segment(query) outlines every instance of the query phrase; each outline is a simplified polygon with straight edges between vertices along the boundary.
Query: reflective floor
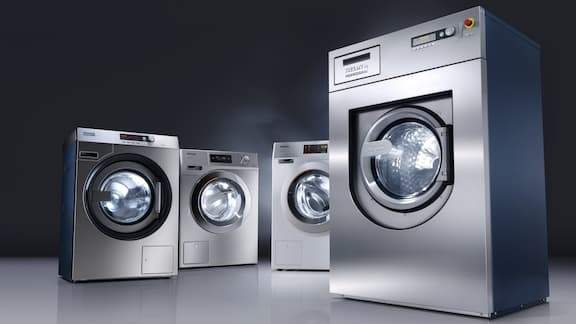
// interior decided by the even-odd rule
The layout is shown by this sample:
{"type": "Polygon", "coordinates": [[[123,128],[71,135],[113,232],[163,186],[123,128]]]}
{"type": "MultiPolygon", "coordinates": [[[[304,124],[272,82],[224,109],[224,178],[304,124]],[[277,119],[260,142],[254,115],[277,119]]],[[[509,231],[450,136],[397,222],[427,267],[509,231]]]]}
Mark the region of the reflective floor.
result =
{"type": "MultiPolygon", "coordinates": [[[[328,293],[328,272],[271,272],[269,265],[183,270],[177,278],[134,281],[125,281],[71,284],[57,278],[57,263],[55,259],[0,259],[0,323],[9,323],[226,323],[384,323],[470,323],[489,322],[482,319],[331,297],[328,293]]],[[[552,260],[551,267],[551,298],[549,304],[538,306],[500,318],[498,323],[576,323],[576,260],[552,260]]]]}

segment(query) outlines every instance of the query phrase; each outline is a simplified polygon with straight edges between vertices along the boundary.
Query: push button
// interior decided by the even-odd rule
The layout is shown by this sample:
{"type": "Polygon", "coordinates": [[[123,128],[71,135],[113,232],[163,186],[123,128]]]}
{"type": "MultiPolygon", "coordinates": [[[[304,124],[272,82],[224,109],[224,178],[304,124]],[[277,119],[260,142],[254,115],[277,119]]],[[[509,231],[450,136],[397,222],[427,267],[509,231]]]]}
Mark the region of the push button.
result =
{"type": "Polygon", "coordinates": [[[475,23],[475,22],[474,18],[466,18],[464,21],[464,27],[468,29],[474,27],[475,23]]]}

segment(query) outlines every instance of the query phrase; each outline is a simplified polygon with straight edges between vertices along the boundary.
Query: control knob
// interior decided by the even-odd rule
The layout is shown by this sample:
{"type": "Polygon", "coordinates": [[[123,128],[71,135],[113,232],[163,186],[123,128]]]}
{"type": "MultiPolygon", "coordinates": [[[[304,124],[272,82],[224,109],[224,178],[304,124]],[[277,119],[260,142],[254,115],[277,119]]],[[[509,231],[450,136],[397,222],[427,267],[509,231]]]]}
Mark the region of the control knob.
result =
{"type": "Polygon", "coordinates": [[[247,165],[249,163],[250,159],[251,158],[247,155],[243,155],[240,161],[241,164],[243,165],[247,165]]]}
{"type": "Polygon", "coordinates": [[[452,26],[445,28],[444,32],[447,38],[448,37],[452,36],[454,35],[456,31],[456,27],[455,26],[452,26]]]}

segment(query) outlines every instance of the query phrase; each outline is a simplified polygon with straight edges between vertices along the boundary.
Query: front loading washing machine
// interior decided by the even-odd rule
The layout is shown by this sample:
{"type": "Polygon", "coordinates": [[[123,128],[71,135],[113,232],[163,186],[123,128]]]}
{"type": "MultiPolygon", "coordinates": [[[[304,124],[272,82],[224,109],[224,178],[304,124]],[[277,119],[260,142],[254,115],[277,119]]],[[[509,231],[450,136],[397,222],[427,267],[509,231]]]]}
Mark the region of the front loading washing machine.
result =
{"type": "Polygon", "coordinates": [[[329,52],[330,162],[332,208],[330,289],[332,293],[352,298],[487,317],[491,317],[547,301],[548,289],[543,144],[538,45],[480,7],[471,9],[329,52]]]}
{"type": "Polygon", "coordinates": [[[307,142],[294,142],[274,143],[272,165],[272,231],[271,235],[272,247],[272,269],[329,270],[329,224],[330,216],[328,154],[328,141],[309,141],[307,142]]]}
{"type": "Polygon", "coordinates": [[[180,250],[179,267],[184,268],[252,264],[257,264],[258,252],[258,154],[252,153],[183,149],[180,153],[181,168],[180,211],[180,250]]]}
{"type": "Polygon", "coordinates": [[[129,132],[82,128],[76,128],[64,148],[64,169],[60,231],[59,275],[66,280],[74,282],[78,281],[159,277],[167,277],[177,275],[179,178],[179,146],[177,137],[129,132]]]}

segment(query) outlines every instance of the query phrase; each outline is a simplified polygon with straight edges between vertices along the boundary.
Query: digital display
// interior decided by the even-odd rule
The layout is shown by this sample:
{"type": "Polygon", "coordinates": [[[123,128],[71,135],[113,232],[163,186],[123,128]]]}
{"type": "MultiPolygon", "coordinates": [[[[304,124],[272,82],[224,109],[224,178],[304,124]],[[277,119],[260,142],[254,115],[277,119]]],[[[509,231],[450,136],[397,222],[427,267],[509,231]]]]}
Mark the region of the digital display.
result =
{"type": "Polygon", "coordinates": [[[314,145],[304,145],[304,154],[311,154],[324,153],[328,153],[328,144],[316,144],[314,145]]]}
{"type": "Polygon", "coordinates": [[[345,66],[357,63],[364,61],[370,60],[371,55],[369,51],[368,53],[363,54],[345,59],[342,62],[343,66],[345,66]]]}
{"type": "Polygon", "coordinates": [[[149,140],[148,136],[137,135],[131,134],[120,134],[120,139],[123,140],[130,141],[134,141],[149,142],[149,140]]]}
{"type": "Polygon", "coordinates": [[[437,40],[437,33],[435,32],[433,33],[431,33],[424,35],[412,38],[412,47],[427,43],[432,42],[437,40]]]}
{"type": "Polygon", "coordinates": [[[231,155],[221,154],[210,154],[210,162],[217,163],[232,163],[232,157],[231,155]]]}

